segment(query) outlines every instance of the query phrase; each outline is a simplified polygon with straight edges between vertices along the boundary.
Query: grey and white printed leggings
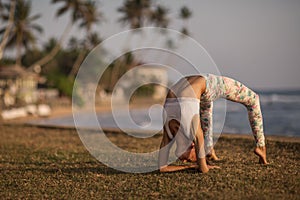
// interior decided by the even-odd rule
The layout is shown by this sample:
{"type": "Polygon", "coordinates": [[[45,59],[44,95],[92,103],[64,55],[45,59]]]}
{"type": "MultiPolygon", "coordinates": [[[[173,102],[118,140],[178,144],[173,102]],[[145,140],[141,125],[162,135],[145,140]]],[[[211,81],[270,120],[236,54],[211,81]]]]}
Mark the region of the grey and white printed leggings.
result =
{"type": "Polygon", "coordinates": [[[259,96],[254,92],[238,81],[227,77],[209,74],[206,78],[206,91],[202,96],[200,102],[200,112],[201,124],[202,128],[205,138],[205,143],[206,149],[210,149],[213,145],[213,126],[212,121],[213,105],[213,101],[219,98],[224,98],[231,101],[243,104],[247,108],[249,121],[256,144],[256,146],[265,146],[265,139],[263,129],[263,120],[261,111],[260,107],[259,96]]]}

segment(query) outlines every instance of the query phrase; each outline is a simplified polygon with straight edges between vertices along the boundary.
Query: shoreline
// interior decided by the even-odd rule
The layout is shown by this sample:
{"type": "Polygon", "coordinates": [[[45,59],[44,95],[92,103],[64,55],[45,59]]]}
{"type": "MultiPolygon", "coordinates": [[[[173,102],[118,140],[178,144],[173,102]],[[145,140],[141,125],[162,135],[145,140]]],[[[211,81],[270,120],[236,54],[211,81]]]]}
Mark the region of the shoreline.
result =
{"type": "MultiPolygon", "coordinates": [[[[0,124],[1,127],[1,125],[9,127],[14,126],[23,127],[27,127],[47,129],[52,129],[71,130],[76,130],[76,127],[70,126],[64,126],[50,125],[36,124],[22,123],[18,123],[14,122],[12,123],[6,122],[8,123],[4,123],[0,124]]],[[[300,143],[300,137],[298,136],[290,136],[270,135],[265,135],[267,143],[269,141],[281,142],[296,143],[300,143]]],[[[220,133],[214,135],[220,135],[220,138],[233,139],[246,139],[253,140],[253,138],[252,134],[248,133],[220,133]]],[[[105,133],[116,134],[124,134],[124,131],[121,130],[117,128],[104,128],[101,130],[105,133]]],[[[93,128],[81,128],[81,130],[94,131],[96,132],[100,130],[93,128]]],[[[156,134],[152,137],[158,137],[162,135],[161,131],[156,134]]],[[[136,133],[147,134],[147,130],[143,133],[136,131],[130,131],[136,133]]]]}
{"type": "MultiPolygon", "coordinates": [[[[42,117],[34,115],[28,115],[24,117],[21,117],[13,119],[3,120],[0,116],[0,124],[3,123],[23,123],[27,121],[33,120],[44,119],[52,119],[50,118],[69,116],[73,115],[73,109],[72,105],[61,107],[63,106],[57,106],[51,107],[51,113],[50,115],[46,117],[42,117]]],[[[162,104],[162,102],[160,101],[153,102],[151,99],[137,98],[130,104],[130,108],[146,108],[150,106],[154,103],[162,104]]],[[[96,106],[94,108],[96,112],[104,112],[111,111],[111,104],[107,102],[96,106]]]]}
{"type": "MultiPolygon", "coordinates": [[[[68,106],[66,107],[56,107],[52,108],[51,116],[45,117],[41,117],[30,115],[23,117],[14,119],[6,120],[0,119],[0,125],[11,126],[15,126],[36,127],[40,128],[59,129],[65,129],[76,130],[76,127],[72,126],[57,125],[37,124],[27,123],[30,121],[48,119],[52,119],[62,117],[72,116],[73,114],[72,106],[68,106]]],[[[300,136],[278,135],[270,135],[266,134],[265,136],[267,141],[293,142],[300,143],[300,136]]],[[[252,133],[227,133],[218,133],[214,135],[219,135],[226,138],[238,138],[253,139],[252,133]]],[[[144,99],[137,99],[134,105],[130,105],[130,108],[145,108],[153,105],[153,101],[148,101],[144,99]]],[[[97,113],[106,112],[111,110],[111,105],[108,103],[102,105],[94,107],[97,113]]],[[[118,128],[102,128],[104,132],[108,132],[118,134],[124,132],[118,128]]],[[[95,128],[82,128],[82,129],[94,131],[99,131],[95,128]]],[[[138,133],[142,132],[139,130],[127,130],[133,132],[138,133]]],[[[144,130],[142,134],[149,134],[149,131],[144,130]]],[[[159,132],[154,136],[163,134],[159,132]]],[[[160,102],[155,102],[158,103],[160,102]]]]}

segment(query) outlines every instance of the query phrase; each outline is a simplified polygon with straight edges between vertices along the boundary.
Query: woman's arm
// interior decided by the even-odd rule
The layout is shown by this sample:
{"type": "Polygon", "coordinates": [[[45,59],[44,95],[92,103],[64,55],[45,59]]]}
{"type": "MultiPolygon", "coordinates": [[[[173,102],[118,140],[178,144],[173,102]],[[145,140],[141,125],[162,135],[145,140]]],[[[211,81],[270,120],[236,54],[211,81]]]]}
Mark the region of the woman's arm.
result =
{"type": "Polygon", "coordinates": [[[159,160],[158,158],[159,163],[158,163],[160,171],[164,171],[161,169],[165,169],[167,166],[169,155],[169,151],[172,144],[168,145],[171,141],[172,142],[170,138],[168,136],[165,130],[164,129],[163,137],[160,145],[159,156],[159,160]]]}
{"type": "Polygon", "coordinates": [[[171,172],[183,170],[188,169],[197,169],[198,167],[198,165],[194,164],[190,165],[176,166],[167,166],[160,168],[160,172],[171,172]]]}
{"type": "Polygon", "coordinates": [[[209,153],[213,147],[213,115],[212,117],[213,111],[213,102],[211,101],[207,101],[209,102],[201,102],[200,107],[200,116],[201,126],[203,131],[205,147],[206,153],[209,153]]]}
{"type": "Polygon", "coordinates": [[[194,140],[196,153],[197,163],[201,172],[205,173],[209,171],[209,167],[207,165],[206,160],[206,156],[204,146],[204,140],[203,133],[200,122],[197,129],[195,132],[195,138],[194,140]]]}
{"type": "MultiPolygon", "coordinates": [[[[171,165],[171,166],[168,165],[169,151],[174,141],[170,139],[165,130],[164,131],[163,136],[160,147],[159,156],[159,166],[160,172],[172,172],[177,171],[194,168],[194,169],[198,168],[198,165],[193,164],[193,165],[175,166],[171,165]]],[[[178,125],[176,122],[176,126],[178,125]]]]}

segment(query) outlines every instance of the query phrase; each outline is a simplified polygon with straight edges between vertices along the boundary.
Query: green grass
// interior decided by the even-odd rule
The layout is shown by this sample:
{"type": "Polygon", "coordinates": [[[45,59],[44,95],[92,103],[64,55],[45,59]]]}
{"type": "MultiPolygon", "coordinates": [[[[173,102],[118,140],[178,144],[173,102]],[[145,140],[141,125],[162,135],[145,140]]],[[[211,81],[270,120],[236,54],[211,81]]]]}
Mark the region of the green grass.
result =
{"type": "MultiPolygon", "coordinates": [[[[75,130],[51,129],[20,126],[2,126],[0,128],[0,199],[112,199],[196,199],[300,199],[300,193],[300,143],[295,143],[268,141],[268,154],[271,164],[267,166],[257,165],[257,159],[252,152],[253,140],[224,137],[219,138],[216,148],[218,155],[224,160],[216,164],[223,168],[216,170],[212,170],[207,174],[202,174],[193,170],[163,174],[156,171],[143,174],[133,174],[120,172],[103,165],[91,156],[83,146],[75,130]]],[[[135,152],[146,152],[158,148],[160,140],[160,135],[146,140],[137,139],[120,134],[107,134],[110,139],[119,146],[135,152]]]]}

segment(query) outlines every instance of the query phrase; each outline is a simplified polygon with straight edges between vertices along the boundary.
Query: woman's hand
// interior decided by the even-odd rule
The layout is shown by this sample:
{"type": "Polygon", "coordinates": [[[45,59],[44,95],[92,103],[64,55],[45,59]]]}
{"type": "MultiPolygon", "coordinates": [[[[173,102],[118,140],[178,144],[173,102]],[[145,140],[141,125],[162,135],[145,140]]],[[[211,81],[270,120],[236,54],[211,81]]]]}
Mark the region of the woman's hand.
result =
{"type": "Polygon", "coordinates": [[[221,167],[213,165],[207,165],[208,169],[220,169],[221,167]]]}
{"type": "Polygon", "coordinates": [[[198,170],[203,173],[207,173],[210,169],[220,169],[220,167],[219,166],[209,165],[204,165],[203,167],[203,164],[200,168],[198,165],[198,170]]]}

